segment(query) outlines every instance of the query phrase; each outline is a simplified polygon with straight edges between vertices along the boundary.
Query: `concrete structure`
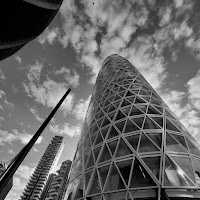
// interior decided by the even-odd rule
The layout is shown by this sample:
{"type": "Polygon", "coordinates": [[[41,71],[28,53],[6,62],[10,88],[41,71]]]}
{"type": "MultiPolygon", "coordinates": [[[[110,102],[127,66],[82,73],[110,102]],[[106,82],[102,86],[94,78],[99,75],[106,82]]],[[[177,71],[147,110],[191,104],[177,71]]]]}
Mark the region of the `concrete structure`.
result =
{"type": "Polygon", "coordinates": [[[21,200],[39,200],[41,196],[43,190],[50,174],[54,171],[55,166],[56,166],[61,154],[64,147],[64,145],[62,142],[63,137],[59,136],[55,136],[50,143],[45,151],[45,152],[35,170],[26,187],[21,197],[21,200]]]}
{"type": "Polygon", "coordinates": [[[49,24],[51,22],[61,6],[62,0],[7,0],[1,2],[1,7],[2,9],[0,13],[0,22],[1,26],[0,37],[0,61],[10,56],[16,52],[20,49],[26,44],[30,41],[36,38],[49,24]]]}
{"type": "Polygon", "coordinates": [[[200,199],[200,147],[195,140],[179,121],[169,108],[146,80],[130,62],[122,57],[114,54],[105,59],[99,72],[83,126],[81,136],[77,148],[70,173],[70,178],[65,200],[131,200],[136,199],[140,200],[149,199],[153,200],[160,199],[172,200],[185,199],[200,199]]]}
{"type": "Polygon", "coordinates": [[[71,165],[72,162],[69,160],[63,162],[60,168],[57,172],[58,174],[56,175],[54,174],[52,179],[46,185],[46,187],[43,192],[44,194],[41,200],[61,200],[65,197],[64,196],[66,189],[68,181],[68,176],[71,165]]]}

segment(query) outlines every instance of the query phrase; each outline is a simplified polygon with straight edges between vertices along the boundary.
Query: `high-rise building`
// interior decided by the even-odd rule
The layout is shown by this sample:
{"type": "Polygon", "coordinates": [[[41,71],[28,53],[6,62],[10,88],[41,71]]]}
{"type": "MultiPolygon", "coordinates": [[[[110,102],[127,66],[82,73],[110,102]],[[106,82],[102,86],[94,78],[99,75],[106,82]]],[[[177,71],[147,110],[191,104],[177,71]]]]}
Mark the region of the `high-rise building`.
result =
{"type": "Polygon", "coordinates": [[[130,62],[122,57],[114,54],[105,59],[98,75],[89,106],[83,126],[81,135],[70,172],[70,178],[65,198],[65,200],[129,200],[135,199],[140,200],[149,199],[153,200],[160,199],[166,200],[193,199],[200,199],[200,147],[195,140],[179,121],[169,108],[146,80],[130,62]]]}
{"type": "Polygon", "coordinates": [[[30,41],[36,38],[49,24],[51,22],[58,11],[62,3],[62,0],[7,0],[0,3],[2,9],[0,13],[0,22],[1,26],[0,37],[0,61],[10,56],[16,52],[20,49],[26,44],[30,41]]]}
{"type": "Polygon", "coordinates": [[[58,174],[53,176],[53,177],[50,182],[46,185],[48,185],[44,191],[43,192],[44,194],[41,200],[61,200],[65,197],[64,196],[66,189],[68,181],[68,176],[71,165],[72,162],[69,160],[63,162],[60,168],[57,172],[58,174]]]}
{"type": "Polygon", "coordinates": [[[55,136],[50,143],[44,153],[28,183],[22,195],[21,196],[21,200],[39,200],[41,196],[43,190],[50,174],[51,174],[57,164],[58,161],[62,152],[64,145],[62,142],[63,137],[59,136],[55,136]]]}

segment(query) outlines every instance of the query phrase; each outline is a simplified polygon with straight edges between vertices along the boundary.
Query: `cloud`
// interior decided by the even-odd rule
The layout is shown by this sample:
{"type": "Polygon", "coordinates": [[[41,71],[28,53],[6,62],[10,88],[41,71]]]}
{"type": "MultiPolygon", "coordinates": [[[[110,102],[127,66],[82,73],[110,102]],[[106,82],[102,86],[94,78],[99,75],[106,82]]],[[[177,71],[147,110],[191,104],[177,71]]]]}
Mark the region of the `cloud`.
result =
{"type": "Polygon", "coordinates": [[[17,154],[11,149],[9,149],[8,153],[11,154],[17,154]]]}
{"type": "Polygon", "coordinates": [[[0,79],[5,80],[6,78],[2,70],[0,68],[0,79]]]}
{"type": "Polygon", "coordinates": [[[24,179],[29,180],[29,179],[33,173],[35,169],[35,167],[33,168],[31,168],[26,165],[20,165],[16,172],[16,175],[20,176],[19,177],[24,179]]]}
{"type": "Polygon", "coordinates": [[[54,73],[55,75],[59,75],[63,74],[65,79],[71,86],[76,88],[77,86],[78,88],[80,76],[79,75],[75,70],[71,70],[63,66],[60,70],[56,70],[54,73]]]}
{"type": "Polygon", "coordinates": [[[0,90],[0,98],[4,98],[2,97],[5,96],[5,92],[2,90],[0,90]]]}
{"type": "Polygon", "coordinates": [[[33,151],[36,152],[40,151],[34,147],[33,146],[33,151]]]}
{"type": "Polygon", "coordinates": [[[199,110],[200,110],[200,86],[199,88],[200,84],[200,69],[199,71],[196,75],[196,76],[192,78],[188,81],[186,85],[187,85],[188,89],[189,97],[188,97],[193,105],[195,105],[193,106],[199,110]]]}
{"type": "Polygon", "coordinates": [[[30,111],[38,121],[42,122],[45,120],[38,115],[38,112],[35,108],[31,107],[33,108],[29,108],[30,111]]]}
{"type": "Polygon", "coordinates": [[[88,107],[91,97],[91,94],[86,100],[80,99],[76,105],[75,105],[72,113],[73,113],[78,120],[84,120],[88,107]]]}
{"type": "Polygon", "coordinates": [[[20,65],[22,61],[22,60],[20,56],[16,55],[15,54],[14,58],[20,65]]]}
{"type": "MultiPolygon", "coordinates": [[[[29,67],[29,71],[27,75],[28,81],[23,83],[24,88],[29,97],[33,97],[36,102],[48,107],[54,108],[62,97],[69,87],[69,83],[65,82],[57,82],[53,80],[48,77],[43,81],[42,82],[40,78],[43,66],[43,64],[38,62],[37,62],[29,67]]],[[[73,93],[70,93],[67,97],[63,103],[60,108],[61,109],[63,110],[65,114],[71,111],[73,106],[74,99],[75,97],[73,93]]],[[[75,74],[75,81],[71,80],[69,76],[67,76],[68,80],[73,84],[78,84],[77,79],[78,74],[75,74]]]]}
{"type": "Polygon", "coordinates": [[[13,180],[13,189],[18,190],[16,191],[22,190],[26,187],[27,181],[22,181],[19,177],[15,177],[14,175],[13,180]]]}
{"type": "MultiPolygon", "coordinates": [[[[5,145],[5,143],[7,143],[11,144],[12,142],[19,141],[23,144],[27,144],[29,142],[33,135],[29,134],[28,133],[24,131],[21,134],[18,130],[14,129],[13,129],[11,133],[7,131],[0,130],[0,145],[5,145]]],[[[36,144],[40,144],[42,141],[43,137],[41,135],[36,142],[36,144]]]]}
{"type": "Polygon", "coordinates": [[[70,126],[69,123],[65,123],[64,125],[51,125],[50,123],[49,127],[50,131],[54,132],[52,133],[61,134],[65,134],[71,137],[73,137],[79,135],[80,135],[81,131],[81,127],[79,126],[70,126]]]}
{"type": "Polygon", "coordinates": [[[53,44],[56,40],[58,37],[60,33],[59,28],[55,27],[55,28],[50,29],[47,27],[43,33],[38,37],[38,41],[42,44],[45,44],[43,43],[47,42],[51,45],[53,45],[53,44]]]}

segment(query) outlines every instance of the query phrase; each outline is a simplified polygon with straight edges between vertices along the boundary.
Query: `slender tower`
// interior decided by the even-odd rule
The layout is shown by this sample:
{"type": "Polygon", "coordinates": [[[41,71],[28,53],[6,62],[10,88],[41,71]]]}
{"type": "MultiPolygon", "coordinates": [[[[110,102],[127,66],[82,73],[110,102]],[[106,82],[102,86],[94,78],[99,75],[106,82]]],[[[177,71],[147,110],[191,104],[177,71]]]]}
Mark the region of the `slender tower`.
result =
{"type": "Polygon", "coordinates": [[[68,188],[65,196],[65,200],[131,200],[136,199],[140,200],[149,199],[153,200],[160,199],[167,200],[171,199],[175,200],[184,199],[200,199],[200,150],[199,146],[195,140],[187,131],[168,107],[158,95],[151,86],[131,63],[122,57],[115,54],[106,58],[99,73],[93,92],[82,130],[82,133],[77,148],[70,173],[70,178],[68,188]]]}
{"type": "Polygon", "coordinates": [[[63,162],[60,168],[57,172],[58,174],[53,176],[53,177],[46,186],[46,190],[43,191],[44,194],[41,200],[52,200],[50,199],[57,200],[62,200],[63,198],[66,187],[67,187],[68,179],[69,172],[71,165],[72,162],[69,160],[67,160],[63,162]]]}
{"type": "Polygon", "coordinates": [[[35,170],[26,187],[21,197],[21,200],[39,200],[40,198],[44,187],[50,174],[53,170],[58,161],[63,149],[64,145],[62,142],[63,137],[59,136],[54,136],[50,144],[48,146],[40,161],[35,170]]]}

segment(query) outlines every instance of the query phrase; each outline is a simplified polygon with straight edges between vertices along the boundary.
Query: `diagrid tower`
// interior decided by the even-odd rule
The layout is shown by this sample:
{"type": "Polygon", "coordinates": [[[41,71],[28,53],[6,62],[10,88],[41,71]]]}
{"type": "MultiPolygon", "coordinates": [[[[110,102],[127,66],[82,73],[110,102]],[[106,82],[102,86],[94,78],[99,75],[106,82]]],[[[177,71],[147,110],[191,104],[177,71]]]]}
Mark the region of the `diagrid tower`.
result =
{"type": "Polygon", "coordinates": [[[103,63],[97,79],[82,130],[82,134],[78,144],[76,153],[73,161],[67,193],[64,200],[124,200],[143,199],[159,200],[200,199],[200,147],[195,140],[187,131],[168,107],[144,78],[130,62],[122,57],[115,54],[105,59],[103,63]]]}

